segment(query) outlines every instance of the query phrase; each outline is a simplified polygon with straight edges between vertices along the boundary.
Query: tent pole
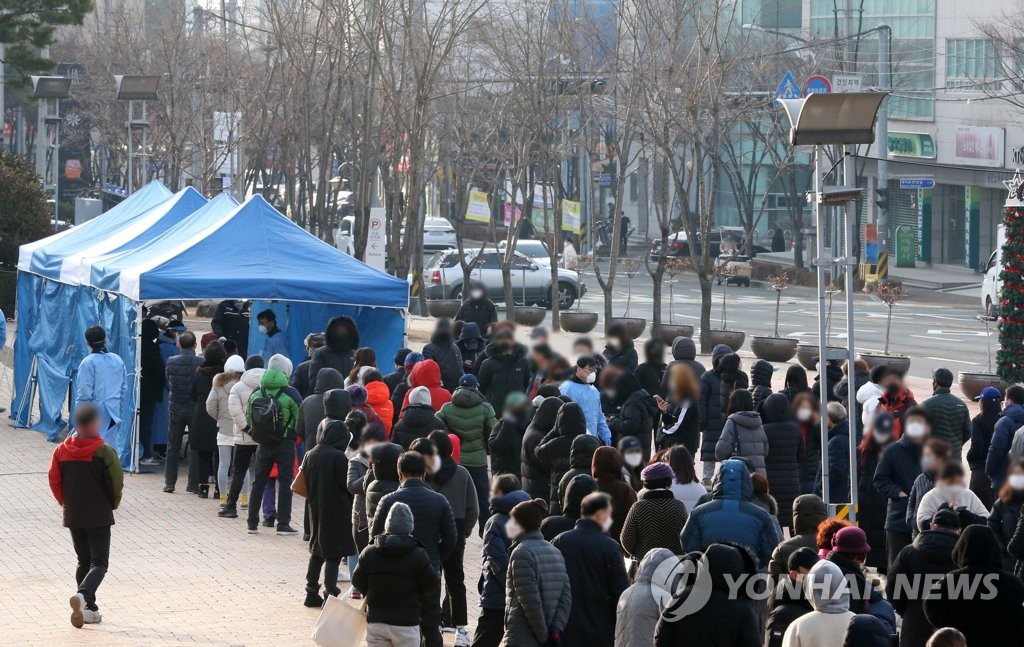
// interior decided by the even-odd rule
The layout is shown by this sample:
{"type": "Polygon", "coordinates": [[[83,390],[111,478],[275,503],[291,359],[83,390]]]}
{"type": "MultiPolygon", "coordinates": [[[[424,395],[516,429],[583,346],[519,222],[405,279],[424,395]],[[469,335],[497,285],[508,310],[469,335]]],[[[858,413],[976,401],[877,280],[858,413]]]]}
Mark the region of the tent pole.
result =
{"type": "Polygon", "coordinates": [[[134,376],[134,384],[135,404],[132,425],[132,473],[139,473],[140,447],[141,436],[140,432],[141,416],[141,405],[140,401],[141,385],[141,371],[140,367],[142,346],[141,329],[141,324],[143,312],[143,303],[137,302],[137,315],[135,341],[134,376]]]}

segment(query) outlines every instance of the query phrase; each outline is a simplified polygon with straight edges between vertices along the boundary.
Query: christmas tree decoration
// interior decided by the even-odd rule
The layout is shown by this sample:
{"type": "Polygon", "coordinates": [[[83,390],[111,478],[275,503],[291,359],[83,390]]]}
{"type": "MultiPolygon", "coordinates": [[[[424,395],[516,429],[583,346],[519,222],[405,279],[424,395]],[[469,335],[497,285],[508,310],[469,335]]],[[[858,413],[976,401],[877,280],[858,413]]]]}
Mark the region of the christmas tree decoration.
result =
{"type": "Polygon", "coordinates": [[[1005,240],[1001,254],[1001,268],[999,276],[1002,287],[997,309],[999,318],[998,328],[999,346],[996,356],[998,374],[1005,382],[1014,383],[1024,381],[1024,175],[1018,169],[1013,178],[1004,182],[1009,192],[1004,207],[1005,240]]]}

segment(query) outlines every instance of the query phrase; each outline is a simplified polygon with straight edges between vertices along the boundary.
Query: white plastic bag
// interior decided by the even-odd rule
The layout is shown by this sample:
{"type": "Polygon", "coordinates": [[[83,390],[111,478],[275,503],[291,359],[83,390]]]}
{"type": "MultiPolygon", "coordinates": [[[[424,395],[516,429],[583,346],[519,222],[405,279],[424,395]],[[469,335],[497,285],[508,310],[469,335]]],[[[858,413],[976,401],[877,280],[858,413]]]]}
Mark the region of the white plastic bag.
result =
{"type": "Polygon", "coordinates": [[[367,630],[367,623],[365,608],[355,608],[336,596],[328,596],[323,607],[320,615],[314,626],[311,637],[317,644],[323,647],[358,647],[364,643],[367,630]]]}

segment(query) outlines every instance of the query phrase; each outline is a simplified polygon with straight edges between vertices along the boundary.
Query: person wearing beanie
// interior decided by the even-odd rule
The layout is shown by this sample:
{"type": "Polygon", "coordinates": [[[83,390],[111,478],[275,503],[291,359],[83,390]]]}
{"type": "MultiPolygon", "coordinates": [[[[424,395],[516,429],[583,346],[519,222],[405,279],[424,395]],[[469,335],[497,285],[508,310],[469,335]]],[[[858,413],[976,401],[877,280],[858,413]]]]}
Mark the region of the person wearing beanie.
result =
{"type": "Polygon", "coordinates": [[[488,453],[491,457],[491,468],[494,476],[501,474],[511,474],[519,478],[521,469],[520,460],[523,436],[530,421],[530,404],[525,393],[517,391],[507,395],[501,417],[492,429],[487,439],[488,453]]]}
{"type": "Polygon", "coordinates": [[[776,369],[768,361],[759,359],[752,364],[750,371],[750,376],[751,386],[749,387],[752,397],[755,411],[761,412],[761,405],[772,393],[772,380],[773,374],[776,369]]]}
{"type": "Polygon", "coordinates": [[[728,402],[728,392],[723,397],[723,383],[719,365],[720,359],[733,352],[730,347],[720,343],[712,349],[712,368],[700,375],[700,395],[697,406],[701,440],[700,459],[703,463],[703,485],[710,487],[715,468],[716,460],[715,452],[726,418],[722,405],[728,402]]]}
{"type": "MultiPolygon", "coordinates": [[[[272,444],[258,444],[254,460],[254,475],[251,496],[252,501],[261,502],[270,479],[272,469],[276,467],[281,486],[278,490],[278,503],[276,511],[277,534],[288,535],[298,532],[290,526],[292,494],[290,487],[294,474],[296,458],[295,429],[301,397],[295,389],[289,386],[288,377],[292,368],[292,362],[286,357],[275,353],[267,363],[267,368],[260,379],[260,387],[251,394],[246,411],[247,423],[252,424],[252,405],[256,400],[265,399],[276,401],[279,412],[283,436],[279,442],[272,444]]],[[[259,505],[249,505],[247,527],[249,534],[255,534],[258,530],[259,505]]],[[[268,516],[263,522],[276,518],[268,516]]]]}
{"type": "Polygon", "coordinates": [[[383,534],[378,534],[361,553],[352,575],[352,585],[366,597],[367,645],[389,645],[393,647],[420,647],[420,625],[427,619],[428,609],[435,604],[440,583],[426,552],[413,535],[415,524],[413,511],[404,503],[396,502],[388,512],[383,534]]]}
{"type": "Polygon", "coordinates": [[[436,430],[447,431],[445,423],[437,417],[436,412],[431,404],[431,396],[429,390],[425,387],[420,386],[413,389],[409,392],[409,403],[402,412],[392,431],[391,440],[406,449],[418,438],[424,438],[431,432],[436,430]]]}
{"type": "MultiPolygon", "coordinates": [[[[118,438],[121,419],[121,405],[128,394],[128,382],[126,369],[123,361],[119,355],[109,352],[106,347],[106,331],[100,326],[96,325],[88,328],[85,332],[85,338],[89,351],[77,368],[75,408],[84,403],[94,404],[99,414],[101,435],[106,438],[118,438]]],[[[187,413],[192,414],[191,408],[187,413]]]]}
{"type": "Polygon", "coordinates": [[[769,612],[765,626],[763,647],[781,647],[786,630],[796,619],[814,610],[801,583],[810,569],[820,560],[814,548],[802,547],[792,552],[784,564],[776,585],[768,601],[769,612]]]}
{"type": "MultiPolygon", "coordinates": [[[[544,500],[536,498],[519,503],[512,508],[509,521],[505,525],[505,532],[511,544],[507,576],[507,597],[504,634],[500,645],[507,647],[542,647],[559,643],[562,633],[568,624],[572,602],[572,587],[562,553],[541,535],[539,528],[548,510],[544,500]]],[[[618,559],[621,568],[621,555],[618,559]]]]}
{"type": "Polygon", "coordinates": [[[640,491],[637,502],[628,510],[620,537],[623,552],[634,560],[634,565],[638,565],[650,551],[660,548],[665,548],[678,555],[682,554],[679,537],[688,516],[688,512],[684,503],[676,499],[670,489],[674,479],[674,473],[668,463],[656,462],[645,467],[640,475],[644,489],[640,491]]]}
{"type": "Polygon", "coordinates": [[[429,343],[423,347],[422,352],[424,358],[434,360],[439,366],[441,371],[442,383],[445,389],[451,391],[455,389],[459,379],[464,374],[463,358],[460,350],[453,337],[451,320],[446,318],[440,318],[437,322],[429,343]]]}
{"type": "Polygon", "coordinates": [[[387,429],[378,413],[368,401],[368,393],[366,388],[360,384],[352,384],[345,389],[349,394],[352,410],[359,411],[365,415],[367,424],[379,424],[387,429]]]}
{"type": "MultiPolygon", "coordinates": [[[[410,371],[408,379],[409,389],[421,386],[427,387],[431,395],[431,404],[438,412],[444,404],[451,400],[451,392],[442,387],[440,367],[434,360],[424,359],[415,364],[410,371]]],[[[408,404],[408,388],[403,394],[400,408],[404,409],[408,404]]]]}
{"type": "Polygon", "coordinates": [[[389,392],[393,394],[400,383],[404,381],[406,377],[405,364],[405,359],[412,351],[404,347],[395,352],[394,360],[395,370],[384,376],[384,383],[388,386],[389,392]]]}
{"type": "Polygon", "coordinates": [[[232,386],[228,398],[228,407],[233,423],[234,452],[232,477],[227,498],[218,516],[229,518],[237,518],[237,509],[239,502],[244,511],[248,506],[252,475],[252,460],[256,452],[257,446],[248,432],[248,422],[246,416],[249,401],[253,392],[258,389],[264,372],[262,356],[252,354],[245,362],[245,370],[238,381],[232,386]]]}
{"type": "Polygon", "coordinates": [[[892,634],[897,632],[896,616],[892,605],[883,596],[881,591],[871,582],[867,581],[863,567],[870,549],[865,532],[860,527],[848,526],[838,530],[832,539],[832,551],[828,553],[827,560],[837,565],[847,577],[851,579],[852,587],[850,593],[850,610],[856,613],[866,613],[876,617],[888,625],[892,634]]]}
{"type": "Polygon", "coordinates": [[[229,488],[228,475],[232,464],[234,445],[234,426],[229,404],[230,391],[238,382],[244,371],[244,361],[238,354],[227,357],[223,372],[214,376],[212,386],[205,403],[207,412],[212,419],[216,420],[217,426],[216,442],[218,454],[216,481],[222,507],[227,503],[229,488]]]}
{"type": "MultiPolygon", "coordinates": [[[[468,471],[474,483],[478,501],[488,501],[489,482],[487,456],[488,449],[487,442],[490,434],[496,422],[494,410],[477,388],[477,378],[471,374],[466,374],[460,378],[458,387],[452,395],[451,401],[443,405],[436,415],[446,426],[449,432],[457,436],[461,443],[460,465],[468,471]]],[[[479,518],[479,532],[482,532],[485,519],[479,518]]]]}

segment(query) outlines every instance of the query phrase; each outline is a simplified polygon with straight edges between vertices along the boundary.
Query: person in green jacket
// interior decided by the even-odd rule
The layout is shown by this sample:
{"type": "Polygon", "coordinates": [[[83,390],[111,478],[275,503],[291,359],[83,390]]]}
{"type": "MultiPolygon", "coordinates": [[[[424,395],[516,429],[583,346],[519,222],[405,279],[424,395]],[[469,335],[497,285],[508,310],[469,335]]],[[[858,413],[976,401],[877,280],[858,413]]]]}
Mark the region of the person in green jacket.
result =
{"type": "Polygon", "coordinates": [[[930,415],[932,423],[932,436],[946,441],[953,447],[952,458],[955,462],[962,462],[962,446],[971,436],[971,415],[965,403],[950,392],[954,377],[952,372],[945,368],[937,368],[933,374],[933,395],[920,404],[930,415]]]}
{"type": "MultiPolygon", "coordinates": [[[[453,393],[451,402],[444,404],[436,416],[446,424],[450,433],[455,434],[461,442],[460,463],[469,473],[474,483],[479,501],[489,501],[489,478],[487,465],[488,437],[496,422],[494,410],[479,390],[479,384],[475,375],[467,374],[460,378],[458,387],[453,393]]],[[[479,530],[482,534],[486,515],[480,515],[479,530]]]]}

